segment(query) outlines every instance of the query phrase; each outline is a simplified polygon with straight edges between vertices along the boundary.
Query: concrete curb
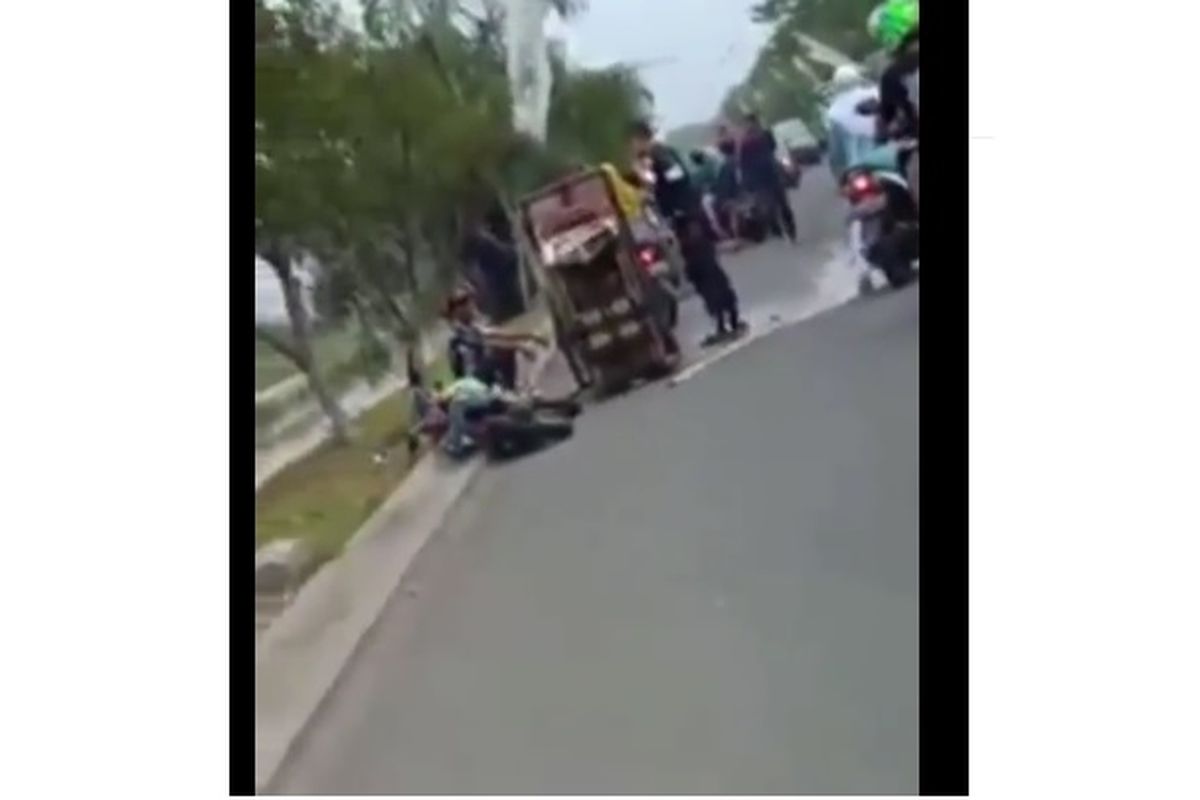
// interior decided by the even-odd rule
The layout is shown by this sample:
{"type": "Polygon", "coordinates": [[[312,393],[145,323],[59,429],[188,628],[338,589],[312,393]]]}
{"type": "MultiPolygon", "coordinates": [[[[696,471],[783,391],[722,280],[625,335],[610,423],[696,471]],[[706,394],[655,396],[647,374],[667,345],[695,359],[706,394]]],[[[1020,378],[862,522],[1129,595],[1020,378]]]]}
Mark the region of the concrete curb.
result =
{"type": "MultiPolygon", "coordinates": [[[[307,582],[288,609],[265,631],[255,650],[255,792],[264,793],[379,617],[418,554],[442,527],[455,504],[465,494],[482,468],[483,458],[477,457],[464,464],[451,466],[431,452],[418,462],[405,480],[355,534],[343,555],[325,565],[307,582]]],[[[532,366],[530,380],[538,381],[555,354],[551,349],[532,366]]],[[[538,328],[549,327],[547,319],[538,328]]]]}

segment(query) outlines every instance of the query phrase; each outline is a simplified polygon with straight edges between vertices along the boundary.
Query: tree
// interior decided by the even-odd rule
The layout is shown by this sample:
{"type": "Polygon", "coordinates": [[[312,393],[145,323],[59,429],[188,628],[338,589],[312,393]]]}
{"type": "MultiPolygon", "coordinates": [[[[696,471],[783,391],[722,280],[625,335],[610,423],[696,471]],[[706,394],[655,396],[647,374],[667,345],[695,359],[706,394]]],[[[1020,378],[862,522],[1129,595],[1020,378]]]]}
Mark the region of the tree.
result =
{"type": "MultiPolygon", "coordinates": [[[[325,314],[359,323],[365,356],[378,357],[378,331],[384,331],[404,347],[415,343],[422,323],[417,316],[459,276],[459,243],[468,218],[499,201],[512,213],[514,197],[552,178],[573,160],[592,162],[623,157],[627,122],[649,109],[651,98],[630,70],[573,71],[558,63],[551,107],[552,134],[545,145],[525,139],[512,128],[500,7],[448,0],[363,0],[361,33],[347,24],[331,0],[256,0],[255,126],[256,144],[256,248],[278,277],[290,320],[285,332],[261,328],[258,333],[305,374],[340,441],[348,435],[345,417],[325,383],[311,344],[312,322],[305,308],[295,265],[306,254],[319,258],[323,269],[317,297],[325,314]]],[[[555,4],[561,13],[577,13],[582,3],[566,0],[555,4]]]]}
{"type": "Polygon", "coordinates": [[[314,396],[331,424],[335,441],[349,440],[348,421],[321,374],[311,343],[311,324],[296,269],[297,260],[305,253],[305,244],[318,230],[330,211],[326,200],[344,166],[344,157],[327,131],[328,103],[342,63],[328,52],[339,45],[335,13],[310,0],[297,0],[280,11],[269,9],[262,0],[256,0],[256,188],[256,251],[268,263],[279,281],[289,322],[287,335],[264,326],[256,326],[257,335],[284,356],[306,377],[314,396]]]}

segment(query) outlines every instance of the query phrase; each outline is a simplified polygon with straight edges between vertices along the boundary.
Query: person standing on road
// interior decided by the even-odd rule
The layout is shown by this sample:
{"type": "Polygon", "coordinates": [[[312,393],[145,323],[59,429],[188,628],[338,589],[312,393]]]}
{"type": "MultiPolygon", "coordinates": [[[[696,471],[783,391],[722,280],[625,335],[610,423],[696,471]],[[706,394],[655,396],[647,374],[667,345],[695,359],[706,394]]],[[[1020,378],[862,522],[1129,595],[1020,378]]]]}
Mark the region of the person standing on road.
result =
{"type": "Polygon", "coordinates": [[[715,234],[704,212],[700,195],[690,178],[681,158],[673,149],[655,140],[652,129],[646,122],[638,122],[632,128],[631,137],[635,158],[648,161],[653,178],[655,199],[661,213],[670,220],[679,240],[685,264],[685,274],[704,301],[706,309],[716,324],[716,331],[703,341],[704,345],[713,344],[746,328],[739,316],[737,297],[727,274],[716,255],[715,234]]]}
{"type": "Polygon", "coordinates": [[[740,148],[740,157],[742,177],[747,189],[759,197],[768,212],[773,228],[781,227],[789,240],[794,244],[797,239],[795,219],[788,200],[781,168],[776,157],[778,145],[772,132],[764,128],[756,114],[750,113],[745,116],[745,129],[740,148]]]}

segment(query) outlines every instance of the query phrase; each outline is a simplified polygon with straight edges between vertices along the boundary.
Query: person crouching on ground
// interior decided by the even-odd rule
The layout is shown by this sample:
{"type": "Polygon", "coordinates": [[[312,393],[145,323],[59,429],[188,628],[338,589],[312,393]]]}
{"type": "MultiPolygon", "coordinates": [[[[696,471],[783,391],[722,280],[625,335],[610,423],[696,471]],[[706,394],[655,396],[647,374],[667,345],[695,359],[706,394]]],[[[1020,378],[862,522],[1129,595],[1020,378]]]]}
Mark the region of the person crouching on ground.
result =
{"type": "Polygon", "coordinates": [[[503,331],[484,324],[475,304],[473,294],[465,288],[458,288],[448,300],[445,309],[445,315],[452,325],[452,331],[448,346],[451,371],[456,378],[472,376],[488,385],[497,385],[515,391],[517,383],[517,353],[531,359],[537,354],[533,346],[549,347],[549,343],[544,337],[533,334],[503,331]]]}

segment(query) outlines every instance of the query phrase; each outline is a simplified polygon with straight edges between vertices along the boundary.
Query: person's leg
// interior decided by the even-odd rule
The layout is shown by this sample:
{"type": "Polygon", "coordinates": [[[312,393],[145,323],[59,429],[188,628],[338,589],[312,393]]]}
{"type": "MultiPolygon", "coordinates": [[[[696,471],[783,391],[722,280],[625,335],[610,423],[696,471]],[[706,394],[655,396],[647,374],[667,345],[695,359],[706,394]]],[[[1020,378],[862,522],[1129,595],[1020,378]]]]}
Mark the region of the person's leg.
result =
{"type": "Polygon", "coordinates": [[[707,312],[715,321],[719,321],[721,309],[721,304],[718,298],[714,295],[708,276],[703,269],[689,264],[685,271],[685,275],[701,298],[707,312]]]}
{"type": "Polygon", "coordinates": [[[457,456],[463,453],[475,444],[468,434],[469,422],[467,415],[469,408],[469,404],[456,400],[450,403],[447,416],[448,422],[447,430],[443,439],[443,447],[447,453],[457,456]]]}
{"type": "Polygon", "coordinates": [[[719,306],[721,317],[724,323],[723,327],[727,332],[736,333],[744,324],[740,317],[738,296],[732,285],[727,272],[715,258],[711,266],[711,282],[716,300],[719,306]]]}
{"type": "Polygon", "coordinates": [[[787,194],[786,189],[780,181],[773,189],[773,202],[776,207],[776,212],[781,220],[783,229],[790,241],[794,243],[797,238],[797,233],[795,220],[787,194]]]}
{"type": "Polygon", "coordinates": [[[777,204],[774,193],[769,189],[765,187],[756,191],[756,206],[760,215],[764,218],[769,236],[780,237],[784,235],[784,230],[781,223],[781,212],[777,204]]]}

